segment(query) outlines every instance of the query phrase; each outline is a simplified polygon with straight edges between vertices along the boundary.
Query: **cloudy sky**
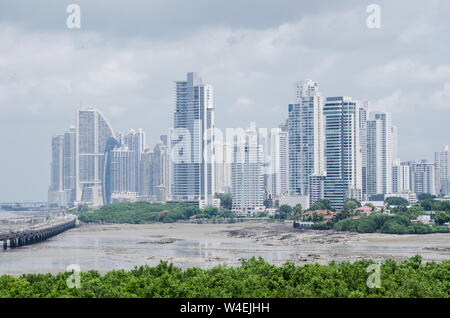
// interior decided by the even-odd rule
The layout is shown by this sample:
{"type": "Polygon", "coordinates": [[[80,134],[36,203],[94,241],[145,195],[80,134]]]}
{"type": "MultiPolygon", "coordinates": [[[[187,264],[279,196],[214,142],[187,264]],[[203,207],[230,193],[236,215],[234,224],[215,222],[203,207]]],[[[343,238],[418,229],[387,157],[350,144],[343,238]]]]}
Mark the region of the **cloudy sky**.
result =
{"type": "Polygon", "coordinates": [[[450,142],[450,1],[362,1],[242,0],[238,1],[192,0],[131,1],[95,0],[48,1],[2,0],[0,7],[0,133],[4,140],[0,153],[0,202],[20,200],[46,200],[50,177],[51,136],[65,131],[74,121],[76,107],[87,104],[100,108],[117,132],[124,132],[131,128],[142,128],[147,132],[148,144],[152,145],[171,126],[173,106],[173,80],[183,80],[187,71],[197,71],[206,82],[214,86],[216,121],[218,128],[247,126],[250,121],[256,121],[259,127],[275,127],[287,117],[287,105],[293,99],[293,82],[308,78],[319,82],[320,91],[325,96],[343,95],[370,101],[373,109],[390,111],[398,128],[399,154],[402,160],[434,159],[434,152],[450,142]],[[81,29],[70,29],[66,27],[67,5],[75,3],[81,7],[81,29]],[[368,29],[366,7],[372,3],[380,4],[381,11],[381,29],[368,29]]]}

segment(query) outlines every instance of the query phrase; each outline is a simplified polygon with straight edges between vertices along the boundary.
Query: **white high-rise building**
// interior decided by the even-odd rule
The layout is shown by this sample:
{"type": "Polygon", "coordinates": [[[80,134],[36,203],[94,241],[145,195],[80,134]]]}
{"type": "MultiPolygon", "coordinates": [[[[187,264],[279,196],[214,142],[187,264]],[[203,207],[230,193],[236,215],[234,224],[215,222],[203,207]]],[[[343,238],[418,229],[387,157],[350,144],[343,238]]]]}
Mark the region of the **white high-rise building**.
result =
{"type": "Polygon", "coordinates": [[[401,164],[400,167],[400,176],[399,191],[402,192],[407,192],[411,191],[412,187],[411,186],[411,181],[410,174],[411,174],[410,170],[410,166],[407,164],[401,164]]]}
{"type": "Polygon", "coordinates": [[[232,171],[232,210],[239,215],[248,215],[259,209],[263,209],[264,197],[264,176],[263,153],[262,146],[259,142],[258,131],[257,133],[256,126],[253,122],[243,135],[234,136],[232,171]]]}
{"type": "Polygon", "coordinates": [[[76,128],[77,132],[76,137],[76,201],[90,204],[94,206],[98,206],[103,204],[103,199],[102,186],[104,173],[104,157],[108,140],[111,139],[117,140],[115,134],[110,124],[99,110],[91,107],[83,107],[77,111],[76,122],[76,128]]]}
{"type": "Polygon", "coordinates": [[[64,135],[58,135],[52,138],[51,185],[49,191],[49,203],[58,205],[59,206],[72,206],[76,200],[76,126],[70,126],[69,130],[64,133],[64,135]]]}
{"type": "Polygon", "coordinates": [[[322,174],[324,171],[324,133],[323,110],[323,99],[318,90],[318,84],[310,80],[304,80],[295,84],[295,103],[289,105],[289,116],[288,120],[289,128],[289,181],[291,194],[298,195],[305,195],[309,193],[309,177],[313,174],[322,174]]]}
{"type": "Polygon", "coordinates": [[[215,185],[214,178],[214,138],[213,134],[214,124],[213,87],[203,84],[197,73],[189,72],[185,81],[176,81],[175,86],[175,101],[174,124],[173,130],[170,134],[171,138],[171,154],[172,168],[171,177],[173,181],[171,194],[175,200],[187,201],[198,201],[200,206],[214,206],[215,185]]]}
{"type": "Polygon", "coordinates": [[[279,184],[280,182],[279,195],[281,196],[285,196],[289,194],[289,141],[288,122],[280,125],[280,130],[281,128],[279,139],[280,137],[279,146],[280,150],[279,151],[279,184]]]}
{"type": "Polygon", "coordinates": [[[66,195],[67,203],[71,205],[76,201],[76,144],[76,126],[71,126],[68,131],[64,134],[64,157],[63,162],[64,184],[64,188],[66,195]]]}
{"type": "Polygon", "coordinates": [[[165,202],[168,198],[167,197],[169,185],[169,168],[170,162],[169,151],[168,146],[161,139],[155,146],[153,150],[152,170],[151,171],[152,175],[151,186],[151,192],[154,196],[157,201],[161,201],[165,202]]]}
{"type": "Polygon", "coordinates": [[[145,147],[143,153],[141,153],[141,159],[139,162],[139,184],[138,193],[141,200],[146,200],[151,201],[153,193],[153,176],[152,172],[154,155],[150,147],[145,147]]]}
{"type": "Polygon", "coordinates": [[[406,193],[411,190],[410,177],[410,166],[404,163],[400,163],[400,159],[396,158],[393,162],[392,173],[392,193],[406,193]]]}
{"type": "Polygon", "coordinates": [[[443,147],[442,151],[436,152],[435,157],[436,168],[438,173],[439,185],[439,193],[444,196],[450,195],[450,154],[449,145],[443,147]]]}
{"type": "Polygon", "coordinates": [[[423,160],[419,163],[410,163],[410,171],[411,191],[418,195],[428,193],[426,194],[436,195],[436,183],[435,164],[427,162],[426,160],[423,160]]]}
{"type": "Polygon", "coordinates": [[[323,173],[322,175],[311,175],[309,179],[309,183],[310,183],[309,187],[310,191],[309,196],[309,206],[310,206],[316,202],[325,198],[325,190],[324,186],[325,178],[326,177],[323,173]]]}
{"type": "Polygon", "coordinates": [[[288,186],[288,162],[289,164],[288,158],[289,154],[288,149],[288,132],[281,130],[284,128],[272,128],[270,129],[260,129],[259,134],[259,142],[262,146],[264,157],[264,169],[265,191],[267,199],[273,199],[288,195],[289,191],[288,186]]]}
{"type": "Polygon", "coordinates": [[[137,199],[138,191],[136,181],[137,176],[136,171],[136,166],[137,162],[135,158],[136,154],[135,150],[128,149],[128,146],[123,146],[112,149],[110,152],[109,181],[111,194],[110,197],[111,202],[118,201],[133,201],[137,199]]]}
{"type": "Polygon", "coordinates": [[[215,150],[215,184],[216,182],[215,188],[217,193],[231,193],[232,184],[231,177],[232,150],[233,145],[231,144],[224,143],[216,145],[215,150]]]}
{"type": "Polygon", "coordinates": [[[369,114],[369,101],[365,101],[361,102],[359,110],[359,126],[360,138],[359,138],[361,150],[361,157],[362,189],[362,196],[363,200],[368,200],[367,193],[367,121],[369,114]]]}
{"type": "Polygon", "coordinates": [[[392,193],[392,165],[393,159],[392,155],[393,151],[392,139],[391,135],[392,133],[391,114],[384,112],[372,112],[369,116],[370,118],[367,122],[367,192],[368,196],[378,194],[392,193]]]}
{"type": "Polygon", "coordinates": [[[134,156],[136,162],[135,165],[135,174],[136,190],[139,186],[139,163],[141,159],[141,154],[143,153],[145,146],[145,140],[146,136],[144,131],[140,128],[135,130],[133,129],[130,130],[129,133],[123,136],[123,144],[127,146],[130,151],[134,151],[135,155],[134,156]]]}
{"type": "Polygon", "coordinates": [[[325,199],[329,199],[334,207],[338,209],[342,208],[346,199],[352,198],[360,201],[362,197],[362,152],[359,139],[360,138],[359,125],[359,103],[348,97],[327,97],[323,110],[325,121],[325,144],[326,174],[324,185],[325,199]]]}
{"type": "Polygon", "coordinates": [[[64,135],[57,135],[52,138],[52,150],[51,173],[51,184],[48,193],[48,200],[49,204],[54,204],[58,206],[66,206],[66,194],[64,190],[64,135]]]}

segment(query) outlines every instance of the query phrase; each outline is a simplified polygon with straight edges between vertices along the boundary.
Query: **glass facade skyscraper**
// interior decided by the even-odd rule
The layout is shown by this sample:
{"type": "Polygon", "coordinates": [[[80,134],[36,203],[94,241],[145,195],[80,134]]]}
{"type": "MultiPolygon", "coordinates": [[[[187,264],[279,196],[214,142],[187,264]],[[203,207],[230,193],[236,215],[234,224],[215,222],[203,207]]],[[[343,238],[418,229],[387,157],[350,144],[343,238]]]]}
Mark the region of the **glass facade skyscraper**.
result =
{"type": "Polygon", "coordinates": [[[341,209],[346,199],[354,198],[360,202],[362,194],[362,175],[361,171],[362,151],[359,140],[360,136],[359,129],[359,103],[348,97],[327,97],[324,108],[325,128],[326,135],[325,138],[326,176],[324,183],[324,188],[325,198],[330,200],[335,209],[341,209]]]}
{"type": "Polygon", "coordinates": [[[107,143],[110,138],[116,139],[115,134],[110,124],[99,110],[91,107],[85,107],[77,110],[77,136],[76,149],[77,153],[76,160],[76,200],[89,203],[95,206],[102,205],[103,201],[102,185],[104,170],[104,157],[107,143]]]}
{"type": "Polygon", "coordinates": [[[174,200],[189,201],[198,201],[202,205],[213,205],[215,191],[213,154],[214,150],[213,138],[214,120],[213,91],[212,86],[203,84],[201,78],[195,73],[189,72],[186,81],[176,81],[175,86],[175,101],[174,126],[171,134],[172,176],[173,180],[171,193],[174,200]]]}

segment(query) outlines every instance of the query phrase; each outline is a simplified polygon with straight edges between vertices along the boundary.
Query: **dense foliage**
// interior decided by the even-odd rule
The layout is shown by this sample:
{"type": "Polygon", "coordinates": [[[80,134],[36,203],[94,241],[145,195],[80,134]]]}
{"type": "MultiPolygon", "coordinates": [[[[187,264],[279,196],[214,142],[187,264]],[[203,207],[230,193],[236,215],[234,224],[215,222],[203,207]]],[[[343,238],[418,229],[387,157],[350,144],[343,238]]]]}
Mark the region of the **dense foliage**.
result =
{"type": "Polygon", "coordinates": [[[450,201],[442,201],[436,200],[433,198],[427,198],[425,199],[420,201],[420,206],[426,210],[427,211],[445,211],[449,213],[450,213],[450,201]]]}
{"type": "Polygon", "coordinates": [[[102,275],[93,270],[81,273],[80,288],[68,288],[67,281],[72,273],[46,274],[27,274],[17,278],[5,275],[0,277],[0,297],[114,297],[151,297],[155,298],[166,297],[329,297],[450,297],[450,259],[440,263],[434,262],[423,264],[420,256],[416,256],[400,264],[392,260],[388,260],[380,266],[380,288],[369,288],[366,283],[373,272],[367,271],[368,265],[376,263],[371,260],[362,260],[351,263],[347,262],[341,263],[332,262],[327,265],[313,264],[298,266],[288,262],[281,266],[277,266],[264,262],[261,258],[257,259],[244,260],[240,267],[217,266],[211,269],[191,268],[183,270],[165,262],[154,267],[146,266],[137,267],[131,271],[115,270],[102,275]]]}
{"type": "Polygon", "coordinates": [[[335,209],[333,209],[331,201],[328,199],[322,199],[315,202],[310,206],[309,210],[328,210],[332,211],[335,209]]]}
{"type": "Polygon", "coordinates": [[[216,192],[215,197],[220,199],[221,201],[220,206],[223,208],[231,210],[232,208],[232,198],[231,194],[227,194],[217,193],[216,192]]]}
{"type": "Polygon", "coordinates": [[[437,224],[442,225],[450,221],[450,213],[443,211],[439,211],[435,213],[435,220],[437,224]]]}
{"type": "Polygon", "coordinates": [[[133,203],[120,203],[105,205],[98,209],[84,212],[79,215],[79,220],[84,222],[105,223],[124,223],[141,224],[157,222],[163,222],[167,223],[174,222],[178,220],[186,220],[194,216],[196,219],[207,218],[232,218],[236,215],[227,209],[208,208],[200,209],[195,206],[181,203],[160,203],[137,202],[133,203]]]}
{"type": "Polygon", "coordinates": [[[403,206],[405,207],[409,205],[409,201],[401,197],[389,197],[385,199],[385,203],[386,203],[390,206],[403,206]]]}
{"type": "Polygon", "coordinates": [[[282,219],[280,220],[288,219],[292,217],[292,207],[288,205],[281,205],[277,210],[275,217],[277,219],[282,219]]]}
{"type": "MultiPolygon", "coordinates": [[[[394,205],[390,209],[392,215],[376,214],[355,219],[350,218],[357,214],[356,208],[362,206],[358,201],[350,199],[345,202],[343,209],[336,214],[333,219],[324,223],[323,216],[319,214],[308,217],[303,216],[304,212],[300,204],[293,208],[288,205],[283,205],[278,208],[273,218],[268,218],[270,221],[275,219],[282,220],[289,219],[293,220],[314,221],[313,228],[322,230],[333,229],[340,231],[353,231],[363,233],[417,234],[438,233],[449,233],[450,229],[443,224],[450,221],[450,202],[436,200],[432,197],[424,196],[424,200],[417,205],[410,207],[405,206],[402,198],[391,197],[386,200],[388,204],[394,205]],[[410,222],[419,216],[430,212],[432,222],[436,221],[437,226],[431,226],[410,222]]],[[[140,224],[158,222],[174,222],[178,220],[199,219],[215,219],[236,218],[235,214],[226,208],[210,208],[200,209],[196,206],[183,203],[158,203],[136,202],[134,203],[119,203],[107,205],[95,210],[84,207],[78,208],[79,218],[82,222],[107,223],[125,223],[140,224]]],[[[330,204],[329,200],[319,200],[311,206],[323,210],[329,210],[330,204]]],[[[232,203],[228,195],[218,195],[226,206],[232,203]]],[[[267,219],[268,214],[263,212],[255,216],[267,219]]],[[[372,212],[376,208],[371,206],[372,212]]]]}
{"type": "Polygon", "coordinates": [[[450,228],[441,226],[430,227],[430,226],[420,223],[413,223],[406,215],[397,215],[393,216],[382,214],[373,215],[373,213],[372,215],[355,219],[348,218],[337,222],[333,226],[334,229],[340,231],[349,231],[363,233],[373,233],[406,234],[415,234],[438,233],[450,233],[450,228]]]}
{"type": "MultiPolygon", "coordinates": [[[[450,221],[450,201],[438,201],[435,197],[427,194],[423,194],[418,197],[422,199],[416,206],[407,207],[408,201],[400,197],[390,197],[385,200],[389,207],[390,215],[384,214],[373,214],[369,216],[362,216],[359,218],[351,218],[359,214],[355,209],[359,202],[351,199],[346,201],[342,210],[336,214],[334,218],[326,222],[324,222],[319,219],[314,220],[313,229],[326,230],[332,229],[340,231],[348,231],[364,233],[412,234],[445,233],[450,233],[450,228],[444,224],[450,221]],[[429,215],[432,226],[410,221],[415,220],[421,215],[429,215]]],[[[375,212],[375,207],[371,204],[365,204],[371,207],[372,212],[375,212]]],[[[385,211],[382,208],[381,212],[385,211]]]]}
{"type": "Polygon", "coordinates": [[[344,204],[342,210],[344,212],[354,212],[357,208],[361,207],[361,203],[358,201],[354,199],[348,199],[344,204]]]}

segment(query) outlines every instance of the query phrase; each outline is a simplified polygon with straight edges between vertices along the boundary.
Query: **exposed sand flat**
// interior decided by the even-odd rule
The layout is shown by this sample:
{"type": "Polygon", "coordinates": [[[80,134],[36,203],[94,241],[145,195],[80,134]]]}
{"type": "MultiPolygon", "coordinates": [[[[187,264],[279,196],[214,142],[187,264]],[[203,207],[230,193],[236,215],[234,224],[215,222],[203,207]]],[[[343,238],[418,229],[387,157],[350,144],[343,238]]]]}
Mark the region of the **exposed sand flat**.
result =
{"type": "Polygon", "coordinates": [[[450,234],[409,235],[367,234],[327,231],[297,230],[292,227],[292,223],[259,223],[209,224],[188,224],[184,223],[136,225],[124,224],[103,225],[91,224],[78,227],[38,244],[0,252],[0,274],[10,274],[17,275],[28,272],[53,273],[65,271],[69,264],[79,264],[82,270],[96,269],[102,272],[114,269],[130,269],[137,265],[149,264],[154,266],[161,260],[169,261],[183,268],[195,266],[209,268],[219,264],[238,265],[241,259],[259,255],[271,263],[280,264],[289,261],[299,264],[316,262],[327,263],[331,260],[342,261],[352,261],[363,258],[370,258],[380,261],[390,258],[400,261],[418,254],[422,255],[425,261],[450,259],[450,234]]]}

